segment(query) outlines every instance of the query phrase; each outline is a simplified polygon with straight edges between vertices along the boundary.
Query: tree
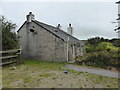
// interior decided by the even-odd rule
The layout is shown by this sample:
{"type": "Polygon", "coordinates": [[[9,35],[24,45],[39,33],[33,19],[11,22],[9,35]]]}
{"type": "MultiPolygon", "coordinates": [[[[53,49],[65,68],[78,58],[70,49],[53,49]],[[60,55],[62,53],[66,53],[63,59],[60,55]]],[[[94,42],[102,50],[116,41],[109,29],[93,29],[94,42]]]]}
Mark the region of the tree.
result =
{"type": "Polygon", "coordinates": [[[114,39],[109,40],[114,46],[119,47],[120,47],[120,39],[116,38],[112,38],[114,39]]]}
{"type": "Polygon", "coordinates": [[[0,17],[0,22],[3,22],[1,24],[3,25],[0,25],[1,28],[2,26],[2,50],[6,50],[18,48],[19,44],[18,37],[15,32],[14,29],[15,31],[16,25],[16,24],[9,21],[5,18],[4,17],[5,16],[0,17]]]}
{"type": "Polygon", "coordinates": [[[99,43],[104,42],[108,42],[110,40],[106,39],[102,38],[104,37],[94,37],[96,38],[92,38],[88,39],[88,40],[87,44],[90,45],[97,46],[99,43]]]}

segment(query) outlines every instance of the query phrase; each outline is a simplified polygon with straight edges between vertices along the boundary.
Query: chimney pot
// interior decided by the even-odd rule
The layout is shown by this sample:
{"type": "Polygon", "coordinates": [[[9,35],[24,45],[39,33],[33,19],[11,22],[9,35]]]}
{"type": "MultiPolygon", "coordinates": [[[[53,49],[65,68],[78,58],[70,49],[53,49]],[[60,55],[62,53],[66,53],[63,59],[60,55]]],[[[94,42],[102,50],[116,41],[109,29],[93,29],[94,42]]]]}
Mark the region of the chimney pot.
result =
{"type": "Polygon", "coordinates": [[[71,24],[70,22],[67,30],[68,34],[72,35],[73,33],[73,27],[72,29],[71,24]]]}
{"type": "Polygon", "coordinates": [[[29,12],[29,14],[32,14],[32,12],[29,12]]]}
{"type": "Polygon", "coordinates": [[[29,14],[27,16],[26,14],[27,22],[32,22],[30,21],[34,20],[34,14],[31,13],[33,12],[29,12],[29,14]]]}
{"type": "Polygon", "coordinates": [[[61,26],[59,23],[57,27],[59,30],[61,26]]]}
{"type": "Polygon", "coordinates": [[[71,23],[69,23],[69,27],[71,27],[71,23]]]}

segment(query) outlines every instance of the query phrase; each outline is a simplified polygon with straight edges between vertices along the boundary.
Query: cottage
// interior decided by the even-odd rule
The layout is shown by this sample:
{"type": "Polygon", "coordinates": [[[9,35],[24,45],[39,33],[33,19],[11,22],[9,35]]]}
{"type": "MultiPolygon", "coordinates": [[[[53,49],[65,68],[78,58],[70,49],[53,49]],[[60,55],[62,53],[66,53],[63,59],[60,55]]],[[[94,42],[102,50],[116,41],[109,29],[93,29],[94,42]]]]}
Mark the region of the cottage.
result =
{"type": "Polygon", "coordinates": [[[60,29],[60,24],[56,27],[49,25],[46,24],[35,20],[34,16],[31,11],[26,17],[27,19],[19,29],[17,32],[20,37],[20,43],[22,47],[22,57],[26,59],[33,59],[45,61],[54,61],[63,62],[70,61],[74,60],[77,56],[82,56],[83,54],[84,47],[84,43],[76,38],[72,36],[73,30],[73,29],[70,23],[67,32],[68,30],[68,33],[60,29]]]}

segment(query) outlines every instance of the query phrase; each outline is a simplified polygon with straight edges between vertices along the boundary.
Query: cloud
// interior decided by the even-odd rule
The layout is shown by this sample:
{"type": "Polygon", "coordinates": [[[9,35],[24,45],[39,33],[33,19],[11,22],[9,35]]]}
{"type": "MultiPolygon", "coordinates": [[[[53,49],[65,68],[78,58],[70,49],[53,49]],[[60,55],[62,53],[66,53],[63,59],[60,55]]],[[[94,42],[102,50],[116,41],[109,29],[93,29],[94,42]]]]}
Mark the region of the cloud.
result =
{"type": "Polygon", "coordinates": [[[4,2],[117,2],[119,0],[1,0],[4,2]]]}
{"type": "Polygon", "coordinates": [[[115,5],[115,2],[106,3],[106,2],[99,3],[97,2],[74,2],[70,3],[62,2],[40,2],[36,2],[28,3],[24,2],[18,3],[13,2],[9,3],[5,2],[4,4],[3,2],[3,14],[10,20],[11,20],[16,23],[18,27],[17,29],[19,28],[26,19],[26,15],[27,15],[29,11],[31,11],[35,14],[35,18],[39,21],[55,26],[59,23],[61,24],[63,30],[66,31],[67,31],[67,29],[68,23],[72,23],[72,25],[74,29],[74,36],[79,38],[80,39],[86,39],[92,36],[96,36],[97,35],[106,37],[110,38],[117,37],[116,31],[115,33],[114,30],[115,25],[110,22],[113,21],[116,19],[117,13],[117,5],[115,5]]]}

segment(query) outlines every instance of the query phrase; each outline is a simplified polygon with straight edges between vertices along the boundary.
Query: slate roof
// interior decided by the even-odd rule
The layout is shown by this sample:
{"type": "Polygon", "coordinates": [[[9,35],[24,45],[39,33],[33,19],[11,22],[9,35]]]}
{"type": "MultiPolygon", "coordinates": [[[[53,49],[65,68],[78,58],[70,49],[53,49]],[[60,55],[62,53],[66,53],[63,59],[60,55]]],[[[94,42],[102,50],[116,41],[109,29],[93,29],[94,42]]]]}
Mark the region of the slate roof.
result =
{"type": "Polygon", "coordinates": [[[55,35],[59,37],[65,41],[67,41],[68,40],[68,36],[69,38],[69,42],[74,43],[82,43],[82,41],[72,36],[66,32],[56,27],[43,23],[36,20],[33,20],[33,22],[42,27],[49,31],[55,35]]]}

